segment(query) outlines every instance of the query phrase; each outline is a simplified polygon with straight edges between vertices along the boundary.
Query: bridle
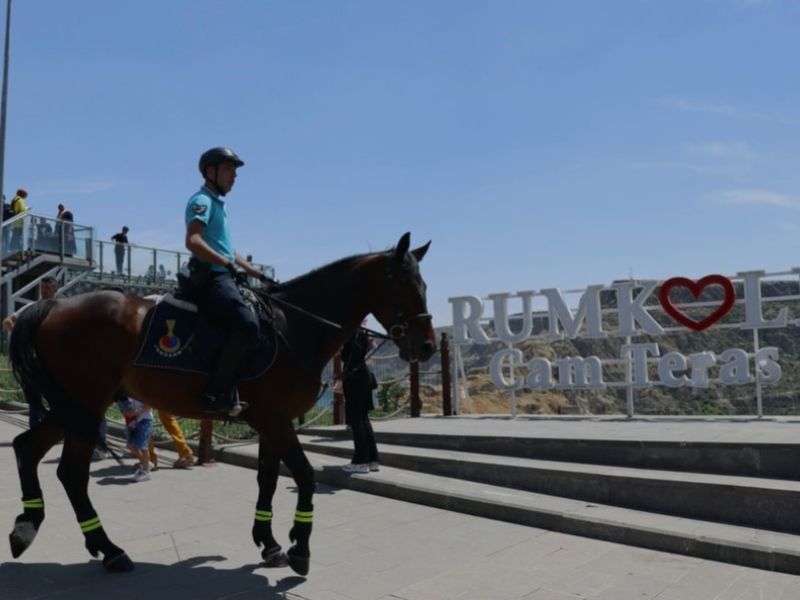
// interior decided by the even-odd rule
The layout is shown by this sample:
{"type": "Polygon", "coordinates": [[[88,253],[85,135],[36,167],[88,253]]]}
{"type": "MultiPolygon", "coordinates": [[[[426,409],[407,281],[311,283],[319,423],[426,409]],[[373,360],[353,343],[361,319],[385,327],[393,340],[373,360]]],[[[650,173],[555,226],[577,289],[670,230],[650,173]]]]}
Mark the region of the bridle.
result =
{"type": "MultiPolygon", "coordinates": [[[[383,340],[364,358],[364,362],[383,346],[386,341],[392,340],[398,347],[402,347],[402,340],[405,340],[405,348],[410,362],[417,362],[408,332],[411,324],[419,320],[432,320],[432,315],[428,313],[420,313],[408,315],[398,308],[393,301],[397,284],[396,276],[400,268],[390,262],[386,274],[389,285],[388,294],[393,320],[387,328],[387,333],[382,333],[360,325],[358,329],[375,338],[383,340]]],[[[264,298],[269,302],[274,302],[283,307],[294,311],[331,328],[341,330],[341,325],[282,299],[264,290],[253,290],[259,302],[265,304],[264,298]]],[[[288,349],[296,355],[282,331],[276,327],[276,332],[288,349]]],[[[319,396],[321,396],[327,387],[325,382],[319,396]]],[[[305,367],[305,362],[301,358],[300,363],[305,367]]]]}
{"type": "MultiPolygon", "coordinates": [[[[395,307],[393,300],[397,296],[394,292],[397,282],[395,277],[399,269],[393,265],[389,265],[386,275],[389,285],[388,297],[392,308],[393,320],[387,328],[387,333],[382,333],[360,325],[359,330],[364,331],[374,338],[393,341],[398,344],[404,338],[408,339],[408,331],[411,324],[418,320],[432,320],[432,315],[428,313],[420,313],[407,316],[403,311],[395,307]]],[[[261,290],[253,290],[259,292],[255,295],[260,298],[262,296],[278,304],[334,329],[342,330],[341,325],[279,298],[274,294],[261,290]]],[[[409,340],[409,350],[411,349],[409,340]]]]}
{"type": "MultiPolygon", "coordinates": [[[[388,336],[380,334],[380,337],[390,339],[401,348],[401,340],[406,339],[406,348],[410,362],[414,362],[418,359],[416,359],[408,332],[411,324],[419,320],[432,320],[432,315],[429,313],[420,313],[408,315],[398,308],[393,301],[396,296],[395,291],[397,284],[396,276],[401,269],[390,262],[386,274],[389,285],[388,296],[393,315],[393,321],[387,329],[388,336]]],[[[374,335],[375,332],[367,331],[374,335]]]]}

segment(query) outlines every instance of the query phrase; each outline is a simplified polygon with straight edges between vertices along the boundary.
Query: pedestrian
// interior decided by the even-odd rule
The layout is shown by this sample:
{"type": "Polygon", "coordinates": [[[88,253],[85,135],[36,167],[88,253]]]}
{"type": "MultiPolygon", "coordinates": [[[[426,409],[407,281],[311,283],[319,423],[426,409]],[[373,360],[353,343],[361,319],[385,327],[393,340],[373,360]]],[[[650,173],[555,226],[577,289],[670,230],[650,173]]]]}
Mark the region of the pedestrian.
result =
{"type": "Polygon", "coordinates": [[[369,411],[373,409],[373,391],[377,386],[375,377],[366,363],[366,355],[374,346],[374,341],[360,328],[344,345],[341,352],[343,367],[341,386],[345,399],[345,419],[352,431],[354,451],[351,463],[345,465],[341,468],[348,473],[366,473],[379,470],[379,457],[374,434],[369,417],[369,411]]]}
{"type": "MultiPolygon", "coordinates": [[[[156,412],[165,430],[171,438],[174,446],[179,455],[178,459],[173,462],[173,468],[184,469],[191,467],[195,463],[195,458],[191,449],[188,445],[182,430],[176,418],[172,414],[160,409],[156,412]]],[[[150,461],[155,469],[158,464],[158,459],[153,440],[151,435],[149,446],[150,461]]]]}
{"type": "MultiPolygon", "coordinates": [[[[22,250],[24,223],[25,219],[19,219],[11,224],[11,238],[9,244],[9,251],[13,253],[22,250]]],[[[23,189],[18,189],[10,204],[12,216],[16,217],[23,214],[29,210],[24,200],[28,195],[27,191],[23,189]]]]}
{"type": "Polygon", "coordinates": [[[133,456],[138,459],[139,464],[133,476],[133,482],[147,481],[151,479],[151,465],[148,447],[152,428],[152,410],[142,403],[119,392],[117,396],[117,405],[125,420],[127,447],[133,456]]]}
{"type": "Polygon", "coordinates": [[[117,273],[121,275],[123,273],[124,257],[125,259],[126,248],[129,243],[127,234],[129,230],[128,226],[123,226],[121,232],[114,234],[110,239],[115,242],[114,253],[115,251],[116,267],[117,273]]]}
{"type": "Polygon", "coordinates": [[[38,251],[52,253],[54,250],[54,235],[52,226],[45,217],[40,217],[36,223],[35,229],[36,233],[36,239],[34,249],[38,251]]]}
{"type": "Polygon", "coordinates": [[[71,257],[75,254],[77,247],[74,231],[74,228],[72,224],[74,220],[72,212],[68,210],[63,210],[60,214],[61,222],[59,226],[61,235],[63,240],[63,250],[65,255],[71,257]]]}
{"type": "MultiPolygon", "coordinates": [[[[29,389],[25,391],[26,401],[29,407],[29,427],[33,427],[39,423],[44,417],[46,413],[43,407],[42,396],[38,390],[29,389]]],[[[56,296],[58,289],[58,282],[54,277],[46,276],[41,279],[39,286],[39,299],[50,299],[56,296]]],[[[12,334],[14,326],[20,314],[34,303],[32,302],[23,306],[15,312],[7,316],[2,323],[3,330],[7,333],[12,334]]]]}
{"type": "Polygon", "coordinates": [[[105,414],[104,414],[98,430],[98,440],[92,454],[91,460],[95,462],[109,458],[109,455],[106,437],[107,435],[107,420],[105,414]]]}
{"type": "Polygon", "coordinates": [[[234,250],[229,230],[224,198],[233,188],[238,169],[245,164],[231,149],[218,147],[202,153],[198,165],[205,184],[189,199],[185,212],[186,236],[185,243],[192,256],[189,262],[190,278],[200,310],[219,322],[226,335],[202,400],[205,413],[236,416],[242,409],[235,386],[235,375],[245,357],[258,342],[259,326],[257,319],[245,304],[236,282],[238,264],[247,274],[260,279],[263,275],[234,250]]]}

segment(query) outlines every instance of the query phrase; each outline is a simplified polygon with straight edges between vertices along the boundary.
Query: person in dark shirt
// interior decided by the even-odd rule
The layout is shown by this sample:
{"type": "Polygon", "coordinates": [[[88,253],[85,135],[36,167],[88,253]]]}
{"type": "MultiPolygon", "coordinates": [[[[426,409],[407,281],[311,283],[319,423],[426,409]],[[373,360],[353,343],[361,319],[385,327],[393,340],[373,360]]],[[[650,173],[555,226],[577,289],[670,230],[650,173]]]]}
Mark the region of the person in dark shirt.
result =
{"type": "Polygon", "coordinates": [[[128,226],[123,226],[121,232],[117,233],[111,237],[111,240],[115,242],[115,249],[114,247],[117,273],[122,275],[123,271],[124,260],[126,249],[126,245],[129,243],[127,235],[129,230],[128,226]]]}
{"type": "MultiPolygon", "coordinates": [[[[73,214],[68,210],[60,211],[61,224],[59,222],[59,233],[63,243],[64,256],[72,257],[76,252],[77,245],[76,242],[74,228],[72,224],[74,220],[73,214]]],[[[60,209],[63,205],[59,205],[60,209]]]]}
{"type": "Polygon", "coordinates": [[[374,341],[364,330],[359,330],[345,343],[341,351],[343,370],[341,383],[345,399],[345,418],[352,431],[354,446],[354,452],[351,463],[345,465],[341,468],[349,473],[366,473],[379,470],[379,457],[375,438],[368,414],[373,408],[373,391],[377,386],[375,378],[366,363],[366,355],[374,346],[374,341]]]}

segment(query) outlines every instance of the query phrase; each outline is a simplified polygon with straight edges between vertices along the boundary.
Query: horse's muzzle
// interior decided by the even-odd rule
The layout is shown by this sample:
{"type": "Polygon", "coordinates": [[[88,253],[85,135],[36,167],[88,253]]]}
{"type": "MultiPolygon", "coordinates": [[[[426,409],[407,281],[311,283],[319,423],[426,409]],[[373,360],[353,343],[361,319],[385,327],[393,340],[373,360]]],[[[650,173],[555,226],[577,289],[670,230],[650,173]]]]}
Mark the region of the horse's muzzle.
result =
{"type": "Polygon", "coordinates": [[[426,362],[435,353],[436,347],[434,343],[428,340],[427,340],[417,344],[411,344],[405,345],[401,343],[399,346],[399,355],[401,359],[407,362],[426,362]]]}

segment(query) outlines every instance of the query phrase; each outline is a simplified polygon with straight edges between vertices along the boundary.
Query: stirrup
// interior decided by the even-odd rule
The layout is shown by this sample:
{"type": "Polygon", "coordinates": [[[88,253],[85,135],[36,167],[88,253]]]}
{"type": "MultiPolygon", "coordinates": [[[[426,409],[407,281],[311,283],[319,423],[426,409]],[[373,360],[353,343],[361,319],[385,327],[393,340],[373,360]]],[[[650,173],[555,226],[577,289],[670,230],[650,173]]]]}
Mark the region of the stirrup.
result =
{"type": "Polygon", "coordinates": [[[213,393],[207,391],[203,396],[203,412],[212,415],[219,415],[231,417],[235,417],[245,408],[239,401],[238,396],[238,392],[235,388],[229,391],[213,393]]]}

